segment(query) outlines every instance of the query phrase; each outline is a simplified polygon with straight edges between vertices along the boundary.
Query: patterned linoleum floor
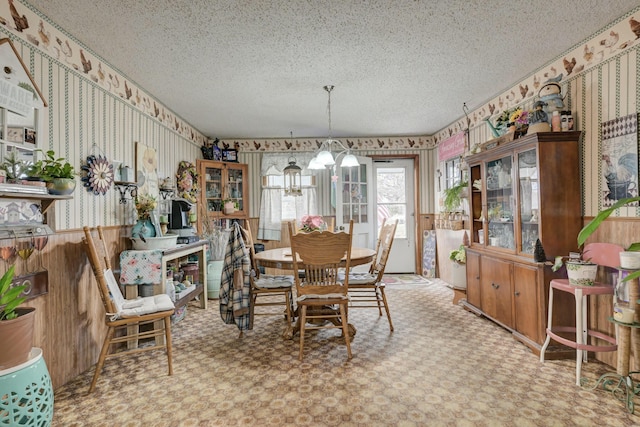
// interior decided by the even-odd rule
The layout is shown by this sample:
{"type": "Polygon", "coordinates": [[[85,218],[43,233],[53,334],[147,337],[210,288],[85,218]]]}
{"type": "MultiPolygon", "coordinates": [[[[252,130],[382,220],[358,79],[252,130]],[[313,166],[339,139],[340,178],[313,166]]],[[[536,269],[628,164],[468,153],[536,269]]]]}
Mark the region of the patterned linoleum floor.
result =
{"type": "MultiPolygon", "coordinates": [[[[350,310],[350,320],[358,329],[352,345],[354,359],[346,361],[346,350],[337,330],[327,330],[306,335],[304,362],[297,361],[298,341],[282,340],[283,320],[280,316],[258,317],[254,329],[240,338],[236,327],[221,322],[215,300],[206,311],[190,306],[186,319],[173,326],[174,358],[174,376],[167,376],[166,357],[160,351],[108,361],[94,393],[86,394],[93,373],[92,369],[55,391],[54,426],[497,426],[623,426],[640,425],[640,416],[628,414],[623,404],[606,391],[593,391],[575,386],[575,361],[549,361],[541,365],[537,357],[500,327],[451,303],[453,292],[437,279],[425,284],[386,286],[396,332],[390,333],[386,319],[370,309],[350,310]]],[[[592,380],[611,370],[608,366],[591,361],[583,368],[583,375],[592,380]]]]}

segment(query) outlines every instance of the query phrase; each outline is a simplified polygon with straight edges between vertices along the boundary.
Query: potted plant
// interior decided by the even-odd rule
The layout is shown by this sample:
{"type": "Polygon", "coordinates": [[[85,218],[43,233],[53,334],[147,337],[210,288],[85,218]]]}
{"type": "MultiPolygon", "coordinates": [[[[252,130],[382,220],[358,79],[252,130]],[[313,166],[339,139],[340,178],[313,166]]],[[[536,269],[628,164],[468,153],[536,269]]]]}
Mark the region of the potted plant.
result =
{"type": "MultiPolygon", "coordinates": [[[[583,228],[579,233],[577,238],[578,246],[581,247],[586,241],[597,229],[601,224],[605,220],[616,210],[627,205],[631,205],[640,202],[640,196],[620,199],[610,207],[601,211],[587,224],[583,228]]],[[[634,242],[625,251],[635,252],[640,251],[640,242],[634,242]]],[[[631,273],[622,280],[626,281],[640,277],[640,270],[631,273]]],[[[621,255],[621,264],[627,261],[622,259],[625,258],[624,251],[621,255]]],[[[638,268],[634,266],[633,268],[638,268]]]]}
{"type": "MultiPolygon", "coordinates": [[[[593,264],[587,259],[582,259],[581,253],[570,253],[569,257],[561,256],[556,256],[555,261],[552,267],[552,271],[556,271],[566,264],[570,282],[575,285],[592,285],[597,272],[597,265],[593,264]],[[583,270],[591,270],[585,278],[583,270]],[[572,282],[572,276],[576,278],[572,282]]],[[[578,248],[581,248],[587,240],[608,217],[616,210],[627,205],[631,205],[640,201],[640,197],[622,198],[608,208],[601,211],[588,223],[582,228],[577,237],[578,248]]],[[[625,281],[640,277],[640,269],[626,276],[623,280],[625,281]]],[[[640,251],[640,241],[630,245],[626,251],[640,251]]]]}
{"type": "Polygon", "coordinates": [[[43,153],[45,157],[41,160],[42,170],[42,176],[47,183],[47,187],[50,194],[57,195],[67,195],[73,193],[76,185],[74,167],[62,157],[57,158],[53,150],[49,150],[45,152],[42,150],[35,150],[43,153]]]}
{"type": "Polygon", "coordinates": [[[466,179],[461,181],[457,184],[449,188],[444,190],[444,195],[443,206],[445,212],[453,212],[459,207],[460,207],[463,196],[465,195],[468,188],[468,182],[466,179]]]}
{"type": "Polygon", "coordinates": [[[18,365],[27,361],[32,347],[33,332],[35,317],[35,308],[17,308],[27,299],[21,295],[26,288],[26,285],[12,286],[14,274],[14,266],[12,265],[0,279],[0,342],[4,343],[0,348],[0,370],[4,370],[18,365]]]}
{"type": "Polygon", "coordinates": [[[18,183],[23,172],[25,167],[24,162],[19,159],[18,158],[15,152],[11,152],[7,155],[6,155],[2,164],[0,164],[0,168],[6,172],[6,178],[8,183],[18,183]]]}
{"type": "Polygon", "coordinates": [[[463,265],[466,264],[466,249],[464,245],[459,245],[461,246],[457,249],[450,251],[449,258],[451,260],[455,263],[459,265],[463,265]]]}

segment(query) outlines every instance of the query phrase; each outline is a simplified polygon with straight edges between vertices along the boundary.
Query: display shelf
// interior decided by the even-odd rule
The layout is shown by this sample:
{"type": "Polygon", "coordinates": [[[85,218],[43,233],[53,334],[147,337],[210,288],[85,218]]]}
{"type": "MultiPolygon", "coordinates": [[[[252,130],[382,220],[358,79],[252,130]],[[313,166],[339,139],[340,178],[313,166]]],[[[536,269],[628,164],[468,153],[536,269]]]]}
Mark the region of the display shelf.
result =
{"type": "Polygon", "coordinates": [[[122,204],[126,204],[129,199],[134,199],[137,195],[138,184],[134,182],[130,182],[116,181],[113,186],[119,191],[120,197],[119,202],[122,204]],[[130,198],[127,198],[127,194],[129,194],[130,198]]]}

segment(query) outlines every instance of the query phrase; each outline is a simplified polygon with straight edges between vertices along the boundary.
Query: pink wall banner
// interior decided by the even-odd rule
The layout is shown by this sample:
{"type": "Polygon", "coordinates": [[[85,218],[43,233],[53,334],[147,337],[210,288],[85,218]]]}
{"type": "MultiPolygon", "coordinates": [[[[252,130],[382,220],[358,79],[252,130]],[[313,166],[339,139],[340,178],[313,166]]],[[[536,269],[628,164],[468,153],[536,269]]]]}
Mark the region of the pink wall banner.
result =
{"type": "Polygon", "coordinates": [[[465,149],[465,141],[464,132],[460,132],[442,141],[438,146],[438,154],[439,162],[459,156],[463,154],[465,149]]]}

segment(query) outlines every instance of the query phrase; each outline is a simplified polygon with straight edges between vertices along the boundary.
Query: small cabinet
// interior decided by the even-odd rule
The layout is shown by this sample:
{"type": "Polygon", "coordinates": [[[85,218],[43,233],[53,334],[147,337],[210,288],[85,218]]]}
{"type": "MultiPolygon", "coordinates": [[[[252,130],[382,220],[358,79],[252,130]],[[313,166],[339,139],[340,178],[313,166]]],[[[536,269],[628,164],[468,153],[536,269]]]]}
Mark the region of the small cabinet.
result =
{"type": "Polygon", "coordinates": [[[513,328],[512,311],[512,303],[511,299],[512,291],[512,263],[502,260],[486,256],[481,258],[480,267],[482,273],[480,281],[481,293],[481,305],[482,309],[488,316],[507,327],[513,328]]]}
{"type": "Polygon", "coordinates": [[[198,229],[202,232],[202,213],[206,212],[207,218],[211,220],[230,219],[248,219],[248,165],[230,162],[211,161],[198,159],[197,164],[198,173],[202,183],[199,202],[202,207],[198,216],[198,229]],[[225,201],[231,201],[234,206],[233,212],[225,211],[225,201]]]}
{"type": "Polygon", "coordinates": [[[481,275],[480,264],[480,257],[479,253],[467,251],[466,269],[467,281],[467,302],[476,307],[481,307],[480,280],[481,275]]]}
{"type": "Polygon", "coordinates": [[[514,283],[513,302],[515,317],[515,330],[527,338],[535,342],[540,342],[541,339],[546,338],[540,336],[541,331],[545,326],[546,318],[538,309],[539,300],[537,290],[539,286],[530,286],[538,283],[538,269],[520,264],[514,264],[514,283]]]}

